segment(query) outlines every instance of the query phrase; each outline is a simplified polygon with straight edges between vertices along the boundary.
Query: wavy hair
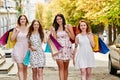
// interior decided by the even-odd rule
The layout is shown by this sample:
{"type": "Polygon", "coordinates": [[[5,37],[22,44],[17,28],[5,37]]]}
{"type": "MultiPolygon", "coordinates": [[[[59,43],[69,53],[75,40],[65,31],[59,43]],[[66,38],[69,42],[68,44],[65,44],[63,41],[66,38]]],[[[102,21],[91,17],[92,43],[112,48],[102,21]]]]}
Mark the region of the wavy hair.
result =
{"type": "Polygon", "coordinates": [[[63,30],[65,30],[65,26],[66,24],[65,19],[63,15],[64,14],[57,14],[54,19],[53,25],[52,25],[55,29],[56,32],[58,30],[59,24],[57,22],[57,18],[58,16],[62,18],[62,23],[63,21],[62,26],[63,24],[63,30]]]}
{"type": "Polygon", "coordinates": [[[27,36],[29,40],[32,33],[34,30],[33,26],[35,22],[38,22],[39,24],[39,30],[38,28],[39,35],[41,39],[42,42],[44,39],[44,34],[42,26],[39,21],[40,20],[33,20],[29,28],[29,30],[27,36]]]}

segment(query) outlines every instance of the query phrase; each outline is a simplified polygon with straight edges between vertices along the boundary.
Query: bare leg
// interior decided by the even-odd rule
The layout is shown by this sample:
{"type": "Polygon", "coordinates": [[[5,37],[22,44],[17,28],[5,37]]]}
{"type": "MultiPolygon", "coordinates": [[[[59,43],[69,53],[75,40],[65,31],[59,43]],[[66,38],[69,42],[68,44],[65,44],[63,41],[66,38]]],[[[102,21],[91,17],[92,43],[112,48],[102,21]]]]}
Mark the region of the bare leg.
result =
{"type": "Polygon", "coordinates": [[[91,78],[91,71],[92,69],[91,68],[87,68],[86,71],[86,80],[90,80],[91,78]]]}
{"type": "Polygon", "coordinates": [[[33,75],[33,80],[37,80],[37,68],[32,68],[32,72],[33,74],[32,77],[33,75]]]}
{"type": "Polygon", "coordinates": [[[17,63],[18,70],[18,74],[19,80],[24,80],[24,77],[23,72],[24,68],[22,63],[17,63]]]}
{"type": "Polygon", "coordinates": [[[69,60],[68,60],[64,62],[64,80],[68,80],[68,72],[69,60]]]}
{"type": "Polygon", "coordinates": [[[58,66],[59,72],[59,78],[60,80],[64,80],[64,65],[62,60],[56,60],[58,66]]]}
{"type": "Polygon", "coordinates": [[[24,76],[24,80],[27,80],[27,66],[23,65],[24,69],[23,72],[24,76]]]}
{"type": "Polygon", "coordinates": [[[38,75],[37,73],[38,77],[38,80],[43,80],[43,69],[42,68],[38,68],[37,71],[38,75]]]}
{"type": "Polygon", "coordinates": [[[86,68],[82,68],[81,70],[80,68],[81,74],[81,80],[86,80],[86,68]]]}

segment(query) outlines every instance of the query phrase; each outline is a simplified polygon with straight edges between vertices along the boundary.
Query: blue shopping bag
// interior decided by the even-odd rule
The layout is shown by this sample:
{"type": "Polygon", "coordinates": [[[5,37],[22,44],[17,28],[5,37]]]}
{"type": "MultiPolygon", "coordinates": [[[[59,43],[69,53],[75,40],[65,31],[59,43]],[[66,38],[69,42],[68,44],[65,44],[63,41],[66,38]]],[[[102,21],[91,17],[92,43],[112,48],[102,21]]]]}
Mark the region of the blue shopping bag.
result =
{"type": "Polygon", "coordinates": [[[23,63],[25,65],[29,65],[30,63],[30,50],[27,50],[26,54],[24,58],[23,63]]]}
{"type": "Polygon", "coordinates": [[[99,38],[99,44],[100,52],[104,54],[108,53],[109,51],[109,49],[106,45],[102,40],[103,39],[99,38]]]}
{"type": "Polygon", "coordinates": [[[48,43],[49,42],[47,42],[45,50],[45,52],[51,52],[50,47],[48,43]]]}

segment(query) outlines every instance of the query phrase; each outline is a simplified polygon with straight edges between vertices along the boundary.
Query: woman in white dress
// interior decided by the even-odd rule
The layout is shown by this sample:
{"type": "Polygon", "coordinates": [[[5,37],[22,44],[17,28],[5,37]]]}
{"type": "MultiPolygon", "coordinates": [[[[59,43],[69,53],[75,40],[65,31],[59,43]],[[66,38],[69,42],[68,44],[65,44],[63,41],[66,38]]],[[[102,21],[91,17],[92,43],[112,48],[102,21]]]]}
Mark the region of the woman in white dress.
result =
{"type": "Polygon", "coordinates": [[[81,75],[81,80],[90,80],[91,76],[91,71],[92,67],[95,67],[95,63],[94,54],[92,48],[93,47],[95,46],[93,35],[91,32],[89,27],[86,21],[82,20],[79,22],[78,29],[80,33],[76,36],[75,41],[75,47],[73,55],[74,55],[73,58],[73,63],[75,66],[75,68],[80,69],[81,75]],[[79,48],[78,46],[79,44],[79,48]]]}

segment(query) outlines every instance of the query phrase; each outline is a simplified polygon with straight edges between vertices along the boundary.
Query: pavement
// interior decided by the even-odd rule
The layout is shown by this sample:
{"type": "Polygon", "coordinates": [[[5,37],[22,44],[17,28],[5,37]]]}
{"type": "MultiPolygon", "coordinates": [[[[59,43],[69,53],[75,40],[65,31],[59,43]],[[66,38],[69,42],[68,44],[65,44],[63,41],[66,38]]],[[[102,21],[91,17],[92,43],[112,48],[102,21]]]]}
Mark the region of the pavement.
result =
{"type": "MultiPolygon", "coordinates": [[[[108,73],[108,67],[107,69],[108,63],[108,54],[103,54],[96,52],[98,53],[94,53],[96,64],[96,68],[93,68],[92,75],[92,79],[90,80],[120,80],[120,76],[119,78],[120,75],[117,76],[111,75],[108,73]]],[[[52,58],[50,53],[45,53],[46,55],[46,65],[44,69],[44,73],[43,77],[44,79],[42,80],[59,80],[58,71],[57,65],[54,59],[52,58]]],[[[72,65],[72,61],[71,59],[69,67],[69,71],[68,80],[80,80],[81,76],[80,75],[80,71],[75,69],[73,63],[72,65]]],[[[0,74],[0,80],[18,80],[18,78],[17,74],[14,75],[0,74]]],[[[28,68],[28,79],[26,80],[32,80],[32,73],[30,65],[28,68]]],[[[15,70],[16,71],[17,71],[17,67],[13,69],[15,70]]],[[[45,45],[44,44],[43,49],[45,49],[45,45]]]]}

